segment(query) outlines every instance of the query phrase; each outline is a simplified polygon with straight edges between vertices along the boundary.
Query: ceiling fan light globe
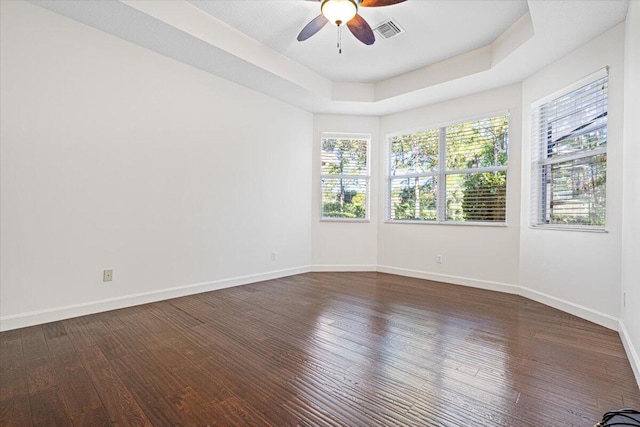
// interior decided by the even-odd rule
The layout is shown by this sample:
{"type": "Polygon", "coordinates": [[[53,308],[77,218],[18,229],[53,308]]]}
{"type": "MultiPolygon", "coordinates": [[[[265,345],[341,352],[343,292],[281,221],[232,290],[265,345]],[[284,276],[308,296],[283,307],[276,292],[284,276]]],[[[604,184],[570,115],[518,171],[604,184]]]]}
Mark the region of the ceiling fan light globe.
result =
{"type": "Polygon", "coordinates": [[[328,21],[338,26],[345,24],[355,17],[357,13],[357,3],[353,0],[324,0],[321,6],[321,12],[328,21]]]}

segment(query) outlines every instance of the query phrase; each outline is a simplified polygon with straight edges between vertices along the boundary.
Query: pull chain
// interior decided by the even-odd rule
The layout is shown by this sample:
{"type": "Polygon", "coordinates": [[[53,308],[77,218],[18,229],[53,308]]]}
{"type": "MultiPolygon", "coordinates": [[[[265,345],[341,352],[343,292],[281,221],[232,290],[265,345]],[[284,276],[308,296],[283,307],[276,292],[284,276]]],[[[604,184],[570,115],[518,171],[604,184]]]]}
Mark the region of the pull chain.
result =
{"type": "Polygon", "coordinates": [[[342,26],[339,25],[338,28],[338,37],[337,46],[340,54],[342,53],[341,44],[341,30],[342,26]]]}

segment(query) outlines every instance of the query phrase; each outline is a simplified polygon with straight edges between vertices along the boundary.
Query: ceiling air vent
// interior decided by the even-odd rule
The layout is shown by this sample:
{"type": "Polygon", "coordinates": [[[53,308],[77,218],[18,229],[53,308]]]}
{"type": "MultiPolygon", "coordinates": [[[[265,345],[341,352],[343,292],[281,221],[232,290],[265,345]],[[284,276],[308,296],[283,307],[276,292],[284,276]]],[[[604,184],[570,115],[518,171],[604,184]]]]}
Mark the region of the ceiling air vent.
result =
{"type": "Polygon", "coordinates": [[[377,25],[373,30],[377,34],[386,39],[388,39],[405,32],[393,19],[389,19],[377,25]]]}

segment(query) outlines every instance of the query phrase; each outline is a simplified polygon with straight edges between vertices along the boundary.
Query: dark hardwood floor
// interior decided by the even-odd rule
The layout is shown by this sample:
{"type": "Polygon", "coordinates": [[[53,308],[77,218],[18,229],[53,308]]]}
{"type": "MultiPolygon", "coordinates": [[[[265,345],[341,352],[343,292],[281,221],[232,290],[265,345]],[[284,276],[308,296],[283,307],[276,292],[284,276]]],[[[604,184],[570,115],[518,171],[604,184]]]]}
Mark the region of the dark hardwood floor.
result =
{"type": "Polygon", "coordinates": [[[640,394],[617,333],[564,313],[517,296],[378,273],[311,273],[0,333],[0,421],[1,425],[76,426],[128,425],[195,426],[593,426],[606,410],[640,406],[640,394]]]}

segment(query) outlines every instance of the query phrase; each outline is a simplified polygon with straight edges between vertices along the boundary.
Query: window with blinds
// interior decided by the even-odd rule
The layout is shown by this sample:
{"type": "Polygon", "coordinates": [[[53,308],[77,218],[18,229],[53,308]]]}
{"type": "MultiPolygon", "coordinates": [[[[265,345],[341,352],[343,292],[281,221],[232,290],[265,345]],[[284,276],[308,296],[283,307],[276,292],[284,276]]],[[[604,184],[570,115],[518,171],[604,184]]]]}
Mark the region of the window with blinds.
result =
{"type": "Polygon", "coordinates": [[[321,219],[340,220],[366,220],[368,215],[369,179],[370,181],[368,154],[369,150],[370,136],[339,134],[330,134],[324,133],[321,139],[321,219]]]}
{"type": "Polygon", "coordinates": [[[606,212],[606,186],[608,79],[607,70],[604,69],[554,95],[532,105],[532,200],[531,225],[538,226],[588,228],[604,228],[606,212]]]}
{"type": "Polygon", "coordinates": [[[410,133],[389,137],[388,217],[389,221],[407,221],[477,223],[504,223],[506,219],[506,199],[508,144],[508,114],[410,133]]]}

